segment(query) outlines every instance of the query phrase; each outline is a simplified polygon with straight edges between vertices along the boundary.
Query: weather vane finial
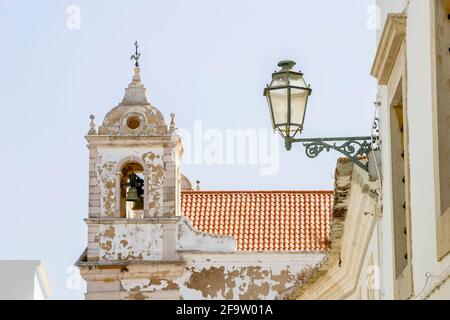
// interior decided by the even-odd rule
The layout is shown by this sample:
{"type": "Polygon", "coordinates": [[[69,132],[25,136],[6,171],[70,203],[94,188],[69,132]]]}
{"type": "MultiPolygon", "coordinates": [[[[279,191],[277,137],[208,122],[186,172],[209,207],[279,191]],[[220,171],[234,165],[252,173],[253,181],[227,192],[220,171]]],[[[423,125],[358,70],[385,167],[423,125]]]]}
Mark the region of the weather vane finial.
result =
{"type": "Polygon", "coordinates": [[[130,60],[135,60],[135,66],[138,67],[139,67],[139,60],[141,53],[138,53],[138,47],[139,47],[137,42],[136,40],[134,44],[135,48],[135,54],[133,54],[130,58],[130,60]]]}

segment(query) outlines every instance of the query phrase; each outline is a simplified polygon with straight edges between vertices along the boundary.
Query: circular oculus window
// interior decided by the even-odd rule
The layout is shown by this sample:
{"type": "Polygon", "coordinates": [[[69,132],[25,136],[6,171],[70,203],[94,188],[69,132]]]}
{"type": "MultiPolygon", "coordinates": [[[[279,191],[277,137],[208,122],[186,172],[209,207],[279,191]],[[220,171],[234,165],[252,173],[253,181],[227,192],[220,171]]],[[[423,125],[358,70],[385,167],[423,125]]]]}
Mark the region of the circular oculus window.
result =
{"type": "Polygon", "coordinates": [[[132,130],[135,130],[139,128],[141,124],[141,120],[138,116],[134,115],[132,115],[127,118],[126,123],[127,127],[132,130]]]}

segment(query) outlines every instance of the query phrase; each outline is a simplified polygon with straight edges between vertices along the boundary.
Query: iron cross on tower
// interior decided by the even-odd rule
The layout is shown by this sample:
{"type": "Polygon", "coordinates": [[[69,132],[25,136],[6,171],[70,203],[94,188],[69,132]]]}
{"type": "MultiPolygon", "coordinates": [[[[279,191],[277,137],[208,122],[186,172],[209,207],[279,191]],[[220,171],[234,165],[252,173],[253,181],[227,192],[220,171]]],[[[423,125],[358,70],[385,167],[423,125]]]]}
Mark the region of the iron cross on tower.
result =
{"type": "Polygon", "coordinates": [[[135,66],[138,67],[139,67],[139,60],[141,53],[138,53],[138,47],[139,47],[137,42],[136,40],[134,44],[135,48],[135,54],[133,54],[130,58],[130,60],[135,60],[135,66]]]}

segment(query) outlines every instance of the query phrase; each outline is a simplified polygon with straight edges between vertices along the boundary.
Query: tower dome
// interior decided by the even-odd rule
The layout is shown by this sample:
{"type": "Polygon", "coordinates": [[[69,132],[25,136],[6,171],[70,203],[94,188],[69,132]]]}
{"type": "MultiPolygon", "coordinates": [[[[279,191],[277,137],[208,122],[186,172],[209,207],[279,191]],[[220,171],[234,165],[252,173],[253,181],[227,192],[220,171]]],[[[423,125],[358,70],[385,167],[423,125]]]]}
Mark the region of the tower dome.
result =
{"type": "Polygon", "coordinates": [[[163,135],[168,133],[167,125],[161,112],[149,102],[147,90],[141,82],[140,69],[137,65],[134,69],[134,75],[131,82],[125,90],[125,94],[121,103],[109,111],[106,115],[98,131],[98,135],[113,135],[148,136],[163,135]]]}

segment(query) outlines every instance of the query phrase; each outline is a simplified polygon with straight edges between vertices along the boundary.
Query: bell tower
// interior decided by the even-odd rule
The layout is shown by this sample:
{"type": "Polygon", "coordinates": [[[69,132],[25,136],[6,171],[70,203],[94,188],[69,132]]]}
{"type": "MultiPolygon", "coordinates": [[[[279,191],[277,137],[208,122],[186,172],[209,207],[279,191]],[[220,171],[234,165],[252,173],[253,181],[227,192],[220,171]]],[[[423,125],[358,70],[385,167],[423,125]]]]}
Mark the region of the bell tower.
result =
{"type": "Polygon", "coordinates": [[[185,255],[193,252],[212,253],[223,252],[230,253],[235,252],[237,247],[236,240],[232,237],[207,234],[194,229],[188,219],[181,214],[180,200],[181,184],[186,185],[186,178],[180,173],[180,166],[183,150],[180,138],[175,127],[174,114],[171,114],[170,124],[166,124],[162,113],[150,103],[147,91],[141,81],[138,47],[135,42],[136,52],[131,58],[135,60],[134,74],[121,102],[107,113],[98,129],[94,123],[95,118],[92,114],[90,127],[87,136],[89,155],[89,211],[85,221],[88,228],[88,246],[75,264],[80,270],[81,275],[87,283],[86,299],[179,299],[185,283],[184,274],[189,260],[185,255]]]}
{"type": "Polygon", "coordinates": [[[131,83],[127,87],[122,101],[107,113],[97,130],[92,114],[90,128],[86,137],[89,154],[89,213],[85,221],[88,227],[88,245],[85,252],[75,264],[80,267],[81,275],[87,282],[87,291],[86,298],[114,299],[133,298],[130,293],[123,288],[127,286],[126,279],[142,277],[142,272],[149,273],[148,265],[163,261],[177,264],[179,257],[176,251],[176,230],[180,215],[180,185],[181,181],[180,162],[183,150],[180,138],[175,127],[173,113],[170,122],[167,126],[161,112],[150,103],[147,90],[142,84],[136,43],[136,52],[132,57],[136,62],[131,83]]]}
{"type": "Polygon", "coordinates": [[[177,216],[177,208],[176,195],[179,191],[179,182],[180,178],[179,165],[182,152],[182,145],[174,127],[173,114],[170,126],[166,126],[162,113],[149,102],[147,91],[141,82],[140,67],[135,67],[132,81],[126,89],[122,102],[107,113],[97,133],[95,124],[91,123],[91,129],[86,137],[90,155],[89,218],[156,218],[161,217],[168,218],[177,216]]]}

